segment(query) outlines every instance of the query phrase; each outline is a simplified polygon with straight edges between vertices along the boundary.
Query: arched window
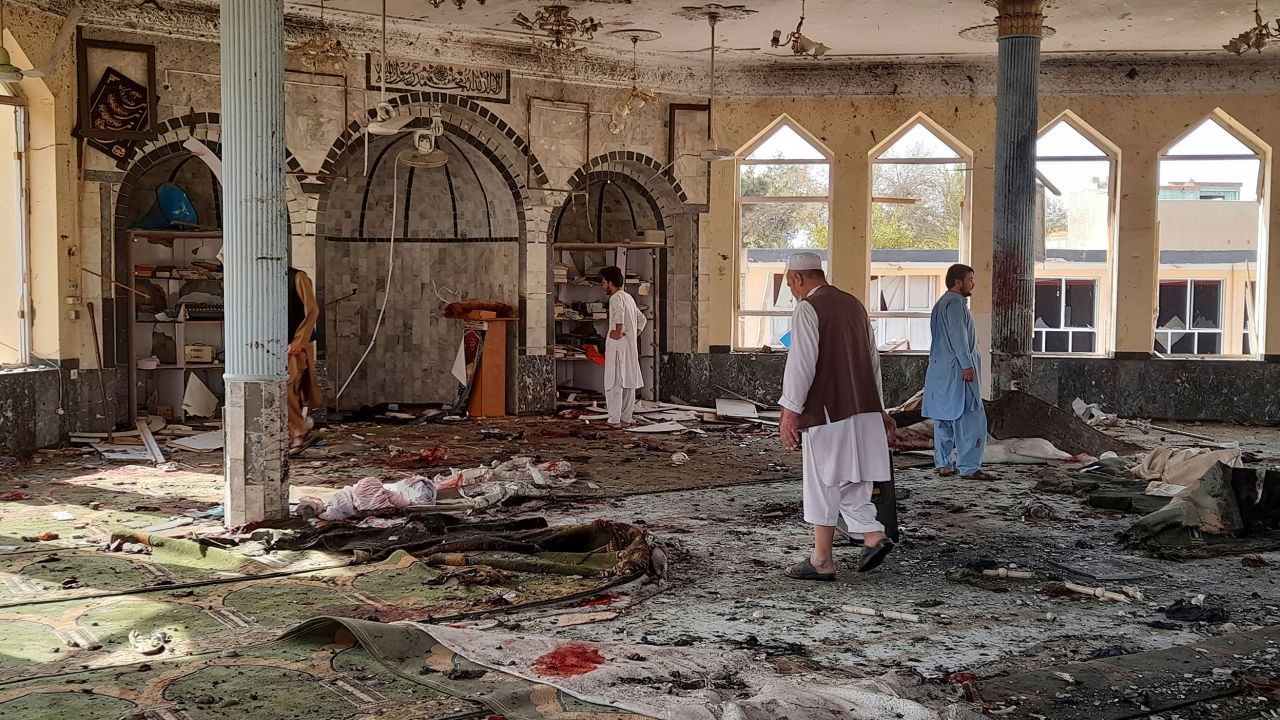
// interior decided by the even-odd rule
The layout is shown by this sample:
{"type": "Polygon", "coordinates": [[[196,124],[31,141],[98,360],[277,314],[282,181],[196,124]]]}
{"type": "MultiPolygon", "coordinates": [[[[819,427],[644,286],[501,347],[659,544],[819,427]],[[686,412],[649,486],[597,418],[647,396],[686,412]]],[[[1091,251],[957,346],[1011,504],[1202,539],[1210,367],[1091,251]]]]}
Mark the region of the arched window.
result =
{"type": "Polygon", "coordinates": [[[1263,147],[1220,111],[1216,111],[1168,146],[1160,161],[1159,215],[1159,288],[1154,350],[1161,354],[1198,355],[1254,355],[1261,351],[1259,312],[1262,302],[1257,283],[1258,266],[1263,262],[1262,173],[1263,147]]]}
{"type": "Polygon", "coordinates": [[[930,344],[929,314],[933,305],[944,290],[946,268],[968,256],[969,153],[926,117],[919,114],[873,151],[871,237],[871,301],[867,306],[872,316],[878,344],[882,351],[928,351],[930,344]]]}
{"type": "Polygon", "coordinates": [[[1089,354],[1105,352],[1109,347],[1112,283],[1111,256],[1113,225],[1115,159],[1097,135],[1072,114],[1066,112],[1043,129],[1037,141],[1037,184],[1036,209],[1040,220],[1036,248],[1034,336],[1034,352],[1089,354]]]}
{"type": "Polygon", "coordinates": [[[30,363],[32,313],[29,286],[29,245],[27,240],[25,202],[26,173],[23,164],[25,145],[24,110],[21,99],[4,83],[0,83],[0,366],[24,366],[30,363]]]}
{"type": "Polygon", "coordinates": [[[813,251],[823,258],[824,269],[829,269],[831,180],[830,159],[818,142],[784,116],[744,151],[738,167],[738,277],[735,346],[746,349],[790,347],[790,316],[796,304],[785,283],[785,261],[793,251],[813,251]]]}

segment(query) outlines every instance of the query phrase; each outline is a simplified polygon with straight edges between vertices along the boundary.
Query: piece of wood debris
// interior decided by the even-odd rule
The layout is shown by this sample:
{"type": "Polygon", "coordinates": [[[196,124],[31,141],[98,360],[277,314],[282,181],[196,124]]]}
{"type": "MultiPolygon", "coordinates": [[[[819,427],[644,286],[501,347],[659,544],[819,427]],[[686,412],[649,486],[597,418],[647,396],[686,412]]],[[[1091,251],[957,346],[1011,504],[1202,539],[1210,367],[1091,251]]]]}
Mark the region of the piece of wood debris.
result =
{"type": "Polygon", "coordinates": [[[1068,581],[1069,582],[1063,582],[1063,586],[1072,591],[1080,594],[1089,595],[1100,599],[1125,603],[1127,604],[1131,602],[1130,598],[1120,593],[1109,591],[1104,588],[1092,588],[1076,584],[1068,581]]]}
{"type": "Polygon", "coordinates": [[[920,616],[918,615],[890,610],[882,610],[858,606],[846,605],[839,607],[841,611],[860,615],[881,617],[892,620],[898,620],[915,623],[921,622],[920,616]]]}

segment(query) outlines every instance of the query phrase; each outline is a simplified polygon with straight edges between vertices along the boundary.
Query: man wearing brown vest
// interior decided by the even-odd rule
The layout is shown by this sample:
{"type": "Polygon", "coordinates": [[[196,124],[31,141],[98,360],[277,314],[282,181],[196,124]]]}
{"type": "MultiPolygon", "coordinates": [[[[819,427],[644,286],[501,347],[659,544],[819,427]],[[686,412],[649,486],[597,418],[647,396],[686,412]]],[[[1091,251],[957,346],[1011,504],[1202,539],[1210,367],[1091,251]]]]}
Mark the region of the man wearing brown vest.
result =
{"type": "Polygon", "coordinates": [[[857,298],[828,284],[819,257],[811,252],[791,254],[786,267],[786,284],[797,301],[792,324],[792,340],[784,376],[780,433],[787,449],[803,448],[803,500],[805,521],[814,526],[815,544],[813,555],[788,569],[786,574],[794,579],[833,581],[838,567],[832,554],[836,523],[843,515],[850,537],[861,537],[864,544],[857,568],[860,573],[876,568],[894,546],[877,519],[872,499],[873,483],[887,481],[891,478],[889,440],[896,426],[883,409],[878,351],[867,311],[857,298]]]}

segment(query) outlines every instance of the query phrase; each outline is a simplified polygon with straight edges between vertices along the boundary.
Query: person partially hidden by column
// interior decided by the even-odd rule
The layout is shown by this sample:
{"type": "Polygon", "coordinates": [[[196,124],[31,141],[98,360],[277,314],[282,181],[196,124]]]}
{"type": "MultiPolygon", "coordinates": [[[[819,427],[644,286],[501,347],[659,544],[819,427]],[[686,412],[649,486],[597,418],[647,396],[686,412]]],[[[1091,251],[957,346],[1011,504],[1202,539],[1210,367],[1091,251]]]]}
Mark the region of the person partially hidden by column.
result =
{"type": "Polygon", "coordinates": [[[788,450],[803,449],[803,508],[805,521],[814,527],[814,554],[786,570],[786,576],[799,580],[833,581],[838,568],[832,552],[837,521],[843,517],[850,537],[864,541],[857,568],[862,573],[878,567],[893,548],[872,502],[873,484],[891,480],[889,441],[897,428],[893,419],[884,411],[878,350],[868,312],[857,298],[828,284],[818,255],[804,252],[791,254],[786,267],[786,283],[796,301],[792,324],[792,341],[784,373],[780,433],[784,445],[788,450]]]}
{"type": "Polygon", "coordinates": [[[987,434],[987,423],[981,390],[981,360],[968,301],[975,287],[974,270],[967,265],[955,264],[950,267],[946,275],[947,290],[933,307],[930,324],[932,340],[923,393],[922,414],[934,422],[935,465],[937,473],[944,478],[959,474],[964,479],[991,480],[995,478],[981,469],[987,434]]]}
{"type": "Polygon", "coordinates": [[[308,409],[318,407],[323,401],[323,395],[315,376],[312,354],[312,342],[320,311],[309,276],[303,271],[290,267],[288,271],[289,290],[288,303],[288,371],[287,390],[288,424],[290,437],[289,452],[294,456],[306,447],[308,434],[314,426],[314,421],[307,413],[308,409]]]}
{"type": "Polygon", "coordinates": [[[619,267],[610,266],[602,269],[600,275],[604,290],[608,296],[608,329],[605,354],[604,383],[609,424],[614,428],[632,425],[636,391],[644,386],[639,359],[639,336],[647,322],[635,301],[625,290],[625,275],[619,267]]]}

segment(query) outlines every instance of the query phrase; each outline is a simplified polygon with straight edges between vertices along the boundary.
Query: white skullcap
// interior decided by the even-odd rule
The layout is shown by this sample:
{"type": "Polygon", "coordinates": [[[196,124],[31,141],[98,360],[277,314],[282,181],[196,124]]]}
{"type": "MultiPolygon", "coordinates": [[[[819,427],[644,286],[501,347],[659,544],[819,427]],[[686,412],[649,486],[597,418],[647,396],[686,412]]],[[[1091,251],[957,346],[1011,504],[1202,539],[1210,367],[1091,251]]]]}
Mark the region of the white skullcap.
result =
{"type": "Polygon", "coordinates": [[[786,267],[786,272],[817,270],[822,270],[822,260],[817,254],[810,252],[798,252],[789,256],[786,267]]]}

